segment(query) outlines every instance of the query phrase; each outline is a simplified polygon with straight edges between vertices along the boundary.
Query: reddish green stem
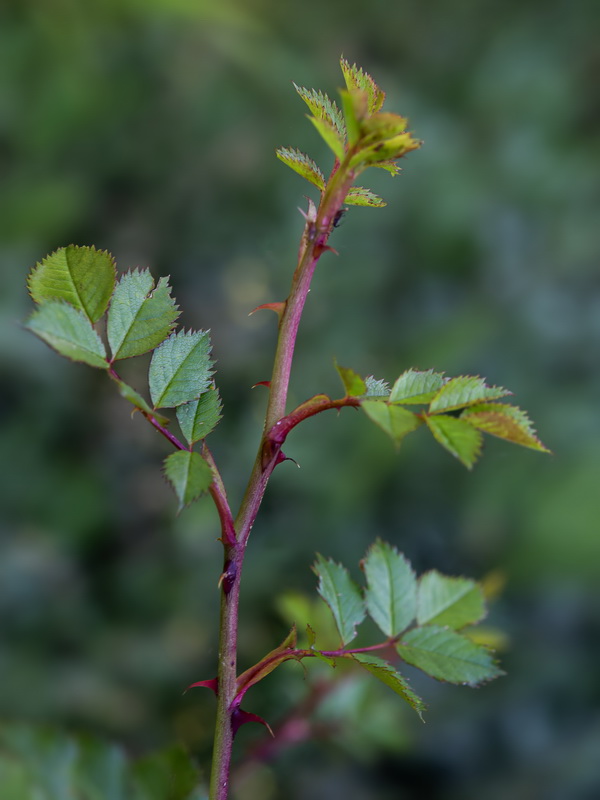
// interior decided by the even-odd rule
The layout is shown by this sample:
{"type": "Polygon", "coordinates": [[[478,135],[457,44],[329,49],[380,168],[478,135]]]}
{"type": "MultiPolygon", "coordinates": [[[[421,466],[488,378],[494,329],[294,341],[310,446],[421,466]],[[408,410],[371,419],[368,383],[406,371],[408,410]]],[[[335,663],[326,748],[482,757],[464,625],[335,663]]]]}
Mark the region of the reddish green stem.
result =
{"type": "Polygon", "coordinates": [[[245,549],[253,525],[259,510],[267,483],[275,467],[283,458],[281,452],[282,438],[274,433],[279,425],[291,429],[284,419],[291,369],[298,328],[316,265],[320,257],[328,248],[327,243],[335,217],[355,176],[350,171],[334,168],[319,208],[316,220],[308,220],[305,227],[298,265],[293,276],[292,285],[280,319],[279,332],[263,432],[257,455],[235,524],[236,542],[225,542],[225,559],[221,585],[222,594],[220,622],[217,715],[209,796],[210,800],[227,800],[233,739],[232,716],[237,690],[237,625],[241,574],[245,549]]]}

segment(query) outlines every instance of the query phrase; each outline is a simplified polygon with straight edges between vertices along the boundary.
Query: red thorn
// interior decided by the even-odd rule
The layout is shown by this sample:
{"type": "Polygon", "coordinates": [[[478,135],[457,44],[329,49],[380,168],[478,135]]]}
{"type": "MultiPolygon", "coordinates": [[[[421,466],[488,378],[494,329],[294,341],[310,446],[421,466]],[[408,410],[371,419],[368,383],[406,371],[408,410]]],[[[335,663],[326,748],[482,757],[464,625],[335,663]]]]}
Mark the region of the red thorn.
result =
{"type": "Polygon", "coordinates": [[[255,313],[256,311],[265,309],[266,310],[272,310],[277,314],[280,319],[285,308],[286,302],[274,302],[260,305],[254,309],[249,313],[249,316],[255,313]]]}
{"type": "Polygon", "coordinates": [[[256,383],[250,388],[255,388],[258,386],[264,386],[270,389],[271,381],[260,381],[256,383]]]}
{"type": "Polygon", "coordinates": [[[262,718],[254,713],[245,711],[240,708],[235,708],[232,713],[231,718],[231,724],[234,737],[235,736],[240,727],[244,724],[251,722],[257,722],[265,726],[274,739],[274,734],[269,724],[262,718]]]}
{"type": "Polygon", "coordinates": [[[285,455],[281,450],[277,455],[276,464],[277,465],[286,461],[290,461],[294,463],[298,468],[299,466],[298,462],[294,459],[285,455]]]}
{"type": "Polygon", "coordinates": [[[184,693],[190,689],[196,687],[202,687],[211,689],[218,697],[218,678],[208,680],[200,681],[192,684],[187,687],[184,693]]]}

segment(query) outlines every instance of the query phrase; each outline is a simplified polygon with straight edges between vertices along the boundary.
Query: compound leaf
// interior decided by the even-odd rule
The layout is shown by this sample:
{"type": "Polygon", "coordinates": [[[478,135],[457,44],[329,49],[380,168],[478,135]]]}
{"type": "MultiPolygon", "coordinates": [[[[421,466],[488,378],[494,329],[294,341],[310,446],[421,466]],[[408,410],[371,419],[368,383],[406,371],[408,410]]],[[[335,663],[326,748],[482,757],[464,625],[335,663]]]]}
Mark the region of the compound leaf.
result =
{"type": "Polygon", "coordinates": [[[408,632],[397,646],[397,651],[404,661],[420,669],[438,680],[474,686],[497,677],[503,674],[494,661],[491,652],[455,631],[440,627],[428,625],[408,632]]]}
{"type": "Polygon", "coordinates": [[[42,339],[60,354],[73,360],[86,363],[91,366],[105,369],[109,367],[106,357],[105,347],[90,321],[84,312],[65,302],[57,301],[48,301],[35,310],[26,323],[26,327],[42,339]]]}
{"type": "Polygon", "coordinates": [[[388,204],[384,200],[367,188],[359,187],[352,187],[346,196],[345,201],[346,204],[351,205],[377,207],[384,207],[388,204]]]}
{"type": "Polygon", "coordinates": [[[444,415],[426,416],[425,420],[435,439],[446,449],[463,463],[470,470],[480,454],[483,440],[481,433],[464,420],[444,415]]]}
{"type": "Polygon", "coordinates": [[[367,588],[365,594],[367,612],[387,637],[395,637],[409,626],[415,618],[417,609],[417,584],[415,574],[408,560],[391,545],[378,539],[369,549],[362,564],[367,580],[367,588]]]}
{"type": "Polygon", "coordinates": [[[377,400],[366,400],[361,405],[367,415],[393,439],[396,445],[399,445],[401,441],[406,435],[415,430],[422,424],[421,418],[409,411],[396,405],[389,405],[385,402],[377,400]]]}
{"type": "Polygon", "coordinates": [[[471,624],[475,624],[485,616],[486,608],[482,590],[475,581],[466,578],[445,576],[433,570],[422,575],[418,582],[417,605],[417,621],[419,625],[431,624],[459,629],[471,624]]]}
{"type": "Polygon", "coordinates": [[[164,462],[165,475],[171,484],[180,502],[179,510],[194,501],[209,489],[213,479],[212,470],[205,460],[198,453],[185,450],[178,450],[167,457],[164,462]]]}
{"type": "Polygon", "coordinates": [[[356,637],[356,628],[363,620],[365,616],[365,605],[358,586],[351,579],[346,569],[330,559],[326,560],[318,553],[317,560],[312,569],[319,578],[318,591],[331,610],[343,643],[346,644],[356,637]]]}
{"type": "Polygon", "coordinates": [[[190,446],[207,437],[214,429],[221,418],[222,407],[218,390],[213,388],[204,393],[197,399],[177,407],[176,414],[182,432],[190,446]]]}
{"type": "Polygon", "coordinates": [[[508,404],[485,403],[472,406],[461,413],[461,418],[467,421],[476,428],[487,433],[506,440],[510,442],[544,452],[550,452],[539,439],[533,426],[526,413],[519,408],[508,404]]]}
{"type": "Polygon", "coordinates": [[[149,383],[151,398],[155,408],[173,408],[196,399],[208,389],[212,373],[211,366],[209,333],[205,331],[181,331],[172,334],[157,348],[153,354],[149,370],[149,383]]]}
{"type": "Polygon", "coordinates": [[[92,247],[82,247],[71,245],[57,250],[43,259],[32,271],[28,279],[28,287],[33,300],[38,304],[61,300],[66,302],[83,312],[92,323],[98,321],[105,312],[114,289],[116,280],[115,261],[107,251],[99,251],[92,247]]]}
{"type": "Polygon", "coordinates": [[[356,397],[364,395],[367,393],[367,386],[365,382],[356,372],[349,368],[346,368],[336,364],[336,368],[339,374],[345,389],[346,397],[356,397]]]}
{"type": "Polygon", "coordinates": [[[423,719],[422,714],[427,708],[419,696],[412,690],[404,677],[388,662],[370,654],[364,653],[354,653],[351,657],[365,669],[403,698],[418,714],[421,719],[423,719]]]}
{"type": "Polygon", "coordinates": [[[461,376],[447,381],[439,390],[433,398],[429,408],[429,414],[444,412],[462,408],[486,401],[494,400],[512,393],[501,387],[490,387],[486,385],[484,379],[474,376],[461,376]]]}
{"type": "Polygon", "coordinates": [[[427,371],[419,371],[412,369],[407,369],[395,382],[391,392],[389,400],[391,403],[410,404],[425,404],[430,403],[433,398],[443,385],[445,381],[443,374],[434,372],[432,369],[427,371]]]}
{"type": "Polygon", "coordinates": [[[171,290],[166,277],[160,278],[156,288],[149,270],[135,270],[123,274],[115,290],[110,306],[107,323],[107,334],[112,353],[113,361],[140,355],[151,350],[160,344],[171,332],[180,313],[174,300],[170,295],[171,290]]]}
{"type": "Polygon", "coordinates": [[[281,147],[276,150],[277,157],[284,163],[314,185],[322,192],[325,188],[325,179],[323,173],[314,161],[308,156],[297,149],[281,147]]]}

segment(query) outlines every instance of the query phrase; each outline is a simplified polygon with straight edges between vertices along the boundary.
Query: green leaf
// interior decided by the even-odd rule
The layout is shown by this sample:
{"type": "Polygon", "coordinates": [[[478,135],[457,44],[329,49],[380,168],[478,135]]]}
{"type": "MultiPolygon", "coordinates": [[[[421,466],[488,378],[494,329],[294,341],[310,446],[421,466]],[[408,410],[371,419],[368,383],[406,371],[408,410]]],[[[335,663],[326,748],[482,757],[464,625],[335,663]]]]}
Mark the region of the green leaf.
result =
{"type": "Polygon", "coordinates": [[[324,121],[334,129],[339,140],[343,146],[346,136],[346,131],[343,117],[338,105],[325,94],[319,91],[307,89],[299,86],[294,83],[293,85],[300,96],[308,106],[314,117],[324,121]]]}
{"type": "Polygon", "coordinates": [[[390,392],[388,383],[384,380],[380,379],[376,379],[372,376],[365,377],[365,382],[367,389],[367,397],[389,397],[390,392]]]}
{"type": "Polygon", "coordinates": [[[110,306],[107,323],[107,334],[113,358],[117,360],[140,355],[154,349],[170,334],[180,313],[171,295],[167,277],[160,278],[156,289],[150,271],[136,269],[123,275],[116,288],[110,306]]]}
{"type": "Polygon", "coordinates": [[[417,416],[411,412],[398,406],[390,405],[383,401],[377,400],[366,400],[361,405],[366,414],[393,439],[396,445],[399,445],[401,441],[406,435],[415,430],[422,424],[422,420],[417,416]]]}
{"type": "Polygon", "coordinates": [[[463,412],[460,418],[482,431],[513,443],[544,452],[550,452],[539,439],[533,426],[526,413],[516,406],[505,404],[490,403],[472,406],[463,412]]]}
{"type": "Polygon", "coordinates": [[[185,404],[178,406],[176,412],[178,421],[184,436],[190,446],[207,437],[214,429],[221,418],[222,407],[219,392],[213,388],[204,393],[197,399],[185,404]]]}
{"type": "Polygon", "coordinates": [[[340,92],[347,133],[348,148],[352,148],[361,137],[362,122],[368,114],[368,97],[366,92],[358,91],[346,91],[342,90],[340,92]]]}
{"type": "Polygon", "coordinates": [[[358,587],[350,578],[347,570],[342,566],[317,554],[317,560],[312,569],[319,578],[318,592],[331,610],[343,643],[346,644],[356,637],[356,628],[363,620],[365,616],[365,605],[358,587]]]}
{"type": "Polygon", "coordinates": [[[127,784],[127,776],[128,766],[123,752],[120,748],[93,738],[89,736],[79,737],[79,756],[77,760],[75,779],[77,790],[76,797],[91,800],[130,800],[127,784]]]}
{"type": "Polygon", "coordinates": [[[309,116],[309,118],[325,142],[339,160],[342,161],[345,155],[345,142],[337,130],[328,120],[309,116]]]}
{"type": "Polygon", "coordinates": [[[369,114],[373,114],[381,108],[385,100],[385,93],[380,89],[371,76],[360,68],[355,63],[351,66],[347,60],[342,57],[340,63],[348,91],[363,91],[367,93],[369,114]]]}
{"type": "Polygon", "coordinates": [[[383,169],[389,172],[393,178],[401,172],[401,169],[395,161],[391,160],[389,161],[382,161],[371,165],[374,167],[383,169]]]}
{"type": "Polygon", "coordinates": [[[196,399],[208,389],[212,375],[210,355],[211,346],[208,331],[186,332],[182,330],[171,335],[153,353],[149,371],[149,382],[151,398],[155,408],[168,407],[173,408],[196,399]]]}
{"type": "Polygon", "coordinates": [[[185,450],[179,450],[166,457],[164,464],[165,474],[172,486],[180,502],[179,510],[197,499],[209,489],[213,479],[212,470],[205,460],[198,453],[185,450]]]}
{"type": "Polygon", "coordinates": [[[447,381],[439,390],[432,400],[429,409],[429,414],[445,412],[473,405],[483,401],[494,400],[512,393],[501,387],[488,387],[483,378],[470,376],[461,376],[447,381]]]}
{"type": "Polygon", "coordinates": [[[480,454],[483,440],[481,433],[462,419],[443,415],[426,416],[425,420],[435,439],[446,449],[463,463],[470,470],[480,454]]]}
{"type": "Polygon", "coordinates": [[[132,387],[121,380],[117,380],[116,382],[122,397],[130,402],[139,410],[149,414],[158,421],[161,425],[168,425],[170,422],[169,418],[161,415],[151,408],[144,398],[132,387]]]}
{"type": "Polygon", "coordinates": [[[408,404],[425,404],[430,403],[433,398],[443,385],[445,380],[443,374],[434,372],[433,370],[423,371],[418,371],[413,369],[407,369],[395,382],[390,395],[389,401],[393,403],[408,404]]]}
{"type": "Polygon", "coordinates": [[[436,679],[453,683],[475,686],[504,674],[497,666],[489,650],[473,643],[470,639],[452,630],[435,626],[425,626],[408,632],[397,646],[397,651],[404,661],[420,669],[436,679]]]}
{"type": "Polygon", "coordinates": [[[388,161],[398,159],[421,146],[422,142],[414,138],[411,133],[406,132],[392,138],[380,141],[359,150],[350,160],[349,164],[350,168],[357,170],[382,163],[386,163],[386,168],[388,161]]]}
{"type": "Polygon", "coordinates": [[[359,187],[352,187],[346,196],[345,201],[346,204],[351,205],[377,207],[384,207],[388,204],[384,200],[367,188],[359,187]]]}
{"type": "Polygon", "coordinates": [[[351,657],[365,669],[403,698],[417,713],[422,720],[422,714],[427,708],[421,699],[410,687],[406,679],[388,662],[370,654],[362,653],[354,653],[351,657]]]}
{"type": "Polygon", "coordinates": [[[92,323],[98,321],[105,312],[114,289],[116,279],[115,264],[111,255],[105,251],[98,251],[93,247],[71,246],[60,248],[37,264],[28,277],[28,287],[34,301],[39,304],[61,300],[66,302],[83,312],[92,323]]]}
{"type": "Polygon", "coordinates": [[[382,540],[377,540],[369,549],[362,565],[367,579],[367,587],[365,595],[367,612],[387,637],[395,637],[409,626],[416,616],[417,604],[417,584],[415,574],[409,562],[398,550],[382,540]]]}
{"type": "Polygon", "coordinates": [[[430,624],[458,629],[478,622],[486,615],[486,610],[483,592],[476,582],[466,578],[445,576],[433,570],[422,575],[419,579],[417,601],[417,621],[419,625],[430,624]]]}
{"type": "Polygon", "coordinates": [[[355,372],[352,369],[343,367],[336,363],[336,368],[342,381],[346,393],[346,397],[357,397],[366,394],[367,388],[365,381],[355,372]]]}
{"type": "Polygon", "coordinates": [[[284,163],[314,185],[322,192],[325,188],[325,179],[323,173],[314,161],[308,156],[297,149],[281,147],[276,150],[277,157],[284,163]]]}
{"type": "Polygon", "coordinates": [[[106,352],[103,343],[87,317],[83,312],[64,302],[58,301],[47,301],[32,313],[25,326],[42,339],[60,354],[76,361],[84,362],[91,366],[106,369],[110,366],[106,360],[106,352]]]}

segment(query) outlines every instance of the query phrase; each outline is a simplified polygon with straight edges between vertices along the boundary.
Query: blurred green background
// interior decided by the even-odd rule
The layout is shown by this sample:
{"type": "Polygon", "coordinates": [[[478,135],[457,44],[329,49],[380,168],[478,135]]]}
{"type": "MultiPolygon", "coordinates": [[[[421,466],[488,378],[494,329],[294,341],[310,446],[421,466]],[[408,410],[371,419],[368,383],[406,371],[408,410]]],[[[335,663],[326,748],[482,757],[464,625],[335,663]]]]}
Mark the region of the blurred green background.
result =
{"type": "MultiPolygon", "coordinates": [[[[397,457],[385,436],[354,412],[313,419],[291,437],[286,452],[297,460],[277,469],[253,534],[242,595],[240,665],[247,666],[284,638],[291,592],[315,594],[310,565],[316,550],[356,567],[371,540],[381,535],[403,550],[419,570],[433,568],[504,583],[488,622],[506,633],[501,657],[508,676],[476,692],[409,675],[430,707],[426,726],[382,685],[345,676],[313,721],[318,740],[301,742],[259,766],[244,756],[265,742],[264,729],[247,725],[239,735],[236,800],[395,800],[429,797],[447,800],[591,800],[600,796],[600,535],[600,396],[599,139],[597,4],[593,0],[398,2],[229,0],[7,0],[0,6],[0,344],[1,362],[0,719],[36,722],[110,738],[135,757],[179,740],[207,770],[215,699],[202,689],[181,696],[186,684],[214,675],[220,551],[216,515],[206,499],[175,517],[176,503],[159,470],[168,447],[115,393],[103,375],[61,359],[19,326],[32,307],[25,290],[26,272],[47,252],[72,242],[110,249],[122,270],[138,265],[171,276],[185,326],[211,327],[225,418],[210,441],[235,503],[239,500],[257,444],[266,395],[251,385],[268,378],[276,327],[270,314],[247,316],[253,306],[285,298],[296,254],[306,184],[274,158],[276,145],[299,146],[327,168],[330,160],[290,82],[334,93],[341,83],[339,54],[363,65],[388,93],[387,108],[405,115],[425,146],[405,159],[400,178],[368,173],[364,182],[389,200],[386,209],[351,209],[331,242],[341,255],[323,257],[301,328],[290,402],[339,388],[332,360],[392,380],[408,366],[482,375],[513,390],[555,456],[546,457],[492,440],[472,475],[419,431],[397,457]]],[[[246,705],[276,725],[328,674],[287,664],[251,692],[246,705]]],[[[144,358],[126,365],[131,382],[143,389],[144,358]]]]}

